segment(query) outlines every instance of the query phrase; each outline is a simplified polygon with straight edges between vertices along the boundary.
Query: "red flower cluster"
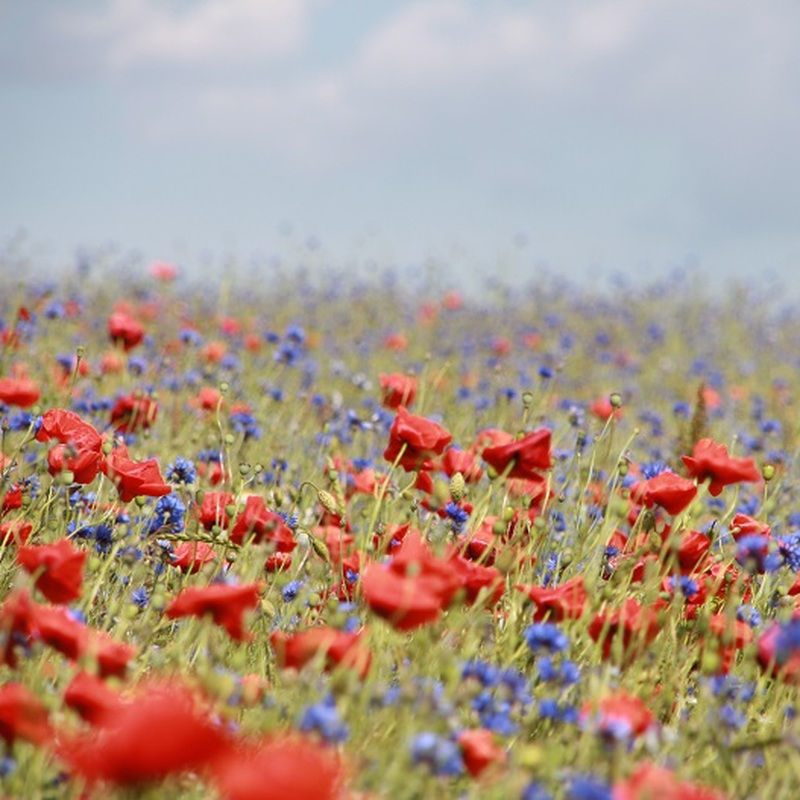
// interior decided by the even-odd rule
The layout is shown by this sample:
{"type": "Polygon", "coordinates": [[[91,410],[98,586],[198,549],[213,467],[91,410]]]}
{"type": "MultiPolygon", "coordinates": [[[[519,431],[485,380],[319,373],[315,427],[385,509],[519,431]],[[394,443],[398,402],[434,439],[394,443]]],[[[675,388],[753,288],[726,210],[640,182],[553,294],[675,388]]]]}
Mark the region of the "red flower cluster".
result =
{"type": "Polygon", "coordinates": [[[96,429],[73,412],[61,409],[51,409],[42,416],[42,423],[36,435],[37,440],[44,442],[55,439],[60,443],[50,451],[48,456],[49,472],[54,475],[66,468],[73,473],[73,482],[84,485],[91,483],[99,473],[104,458],[102,450],[103,441],[96,429]]]}

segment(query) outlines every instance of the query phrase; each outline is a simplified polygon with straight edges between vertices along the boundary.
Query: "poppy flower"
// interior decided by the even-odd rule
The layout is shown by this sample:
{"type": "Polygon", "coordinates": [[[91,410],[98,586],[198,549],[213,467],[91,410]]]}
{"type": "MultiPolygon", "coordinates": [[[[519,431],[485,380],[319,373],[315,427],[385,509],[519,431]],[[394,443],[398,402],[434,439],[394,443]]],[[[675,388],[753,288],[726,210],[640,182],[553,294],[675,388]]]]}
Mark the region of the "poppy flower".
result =
{"type": "Polygon", "coordinates": [[[134,696],[120,703],[113,714],[100,716],[92,732],[71,737],[65,735],[57,745],[58,756],[91,784],[100,781],[131,787],[163,780],[174,775],[205,770],[231,746],[230,739],[201,707],[192,693],[181,684],[143,684],[134,696]]]}
{"type": "Polygon", "coordinates": [[[762,671],[788,684],[796,685],[800,684],[800,615],[796,612],[790,620],[786,623],[775,622],[759,637],[757,644],[757,660],[762,671]]]}
{"type": "Polygon", "coordinates": [[[465,729],[456,736],[456,741],[461,749],[464,765],[472,777],[477,777],[485,773],[487,769],[505,764],[507,757],[506,750],[496,742],[494,733],[490,730],[483,728],[465,729]]]}
{"type": "Polygon", "coordinates": [[[483,476],[483,471],[476,460],[475,454],[468,450],[461,450],[454,447],[450,447],[445,451],[441,461],[441,468],[450,478],[456,473],[461,473],[466,483],[476,483],[480,481],[483,476]]]}
{"type": "Polygon", "coordinates": [[[113,677],[124,678],[130,661],[135,657],[137,651],[134,646],[114,639],[108,634],[103,631],[95,630],[90,628],[90,636],[87,651],[93,655],[96,661],[98,673],[101,677],[113,677]]]}
{"type": "Polygon", "coordinates": [[[28,572],[36,576],[34,585],[51,603],[66,604],[80,597],[83,579],[83,571],[87,555],[86,551],[74,547],[70,540],[64,538],[53,544],[41,545],[25,545],[17,550],[17,562],[28,572]]]}
{"type": "Polygon", "coordinates": [[[722,612],[710,616],[708,620],[709,636],[704,638],[702,644],[704,652],[716,653],[719,660],[718,672],[725,674],[729,673],[734,664],[737,652],[752,642],[754,638],[753,630],[747,623],[737,619],[732,619],[722,612]]]}
{"type": "Polygon", "coordinates": [[[157,459],[150,459],[140,462],[134,461],[128,457],[128,451],[126,445],[122,445],[113,450],[101,467],[102,472],[115,484],[122,502],[128,502],[139,496],[160,497],[171,493],[172,487],[163,480],[157,459]]]}
{"type": "Polygon", "coordinates": [[[758,535],[770,537],[772,530],[770,525],[761,522],[743,513],[736,513],[730,523],[730,531],[733,538],[737,541],[747,536],[754,535],[758,535]]]}
{"type": "Polygon", "coordinates": [[[688,781],[680,780],[671,770],[649,763],[644,763],[639,766],[631,776],[614,784],[612,791],[612,800],[651,800],[655,798],[662,800],[726,800],[726,795],[716,790],[688,781]]]}
{"type": "Polygon", "coordinates": [[[119,433],[134,433],[151,427],[158,415],[158,404],[151,397],[129,394],[117,399],[110,412],[110,423],[119,433]]]}
{"type": "Polygon", "coordinates": [[[32,406],[40,399],[41,393],[38,384],[33,380],[25,376],[19,376],[15,377],[10,377],[0,378],[0,401],[6,405],[24,408],[32,406]]]}
{"type": "Polygon", "coordinates": [[[436,620],[449,605],[462,582],[455,567],[446,560],[437,558],[429,549],[418,533],[408,532],[388,563],[381,564],[373,563],[364,568],[361,575],[361,588],[367,604],[373,612],[387,620],[395,628],[403,631],[412,629],[436,620]]]}
{"type": "Polygon", "coordinates": [[[514,479],[533,479],[540,477],[536,471],[549,469],[552,463],[550,454],[551,434],[550,430],[544,428],[527,434],[520,439],[516,439],[508,443],[484,448],[481,457],[488,464],[500,475],[514,479]]]}
{"type": "Polygon", "coordinates": [[[337,800],[343,797],[344,776],[341,764],[333,752],[315,743],[296,737],[279,739],[266,739],[259,743],[235,749],[229,747],[223,758],[216,760],[213,769],[213,780],[223,800],[319,800],[337,800]]]}
{"type": "Polygon", "coordinates": [[[41,746],[53,737],[53,732],[49,722],[47,709],[38,697],[23,685],[17,682],[7,682],[0,689],[0,736],[10,748],[18,738],[41,746]]]}
{"type": "Polygon", "coordinates": [[[446,446],[452,439],[452,435],[439,424],[428,419],[410,414],[405,407],[401,406],[389,432],[389,443],[383,454],[384,459],[392,463],[396,461],[407,471],[435,469],[433,458],[441,454],[446,446]]]}
{"type": "Polygon", "coordinates": [[[0,546],[25,544],[33,530],[33,524],[24,519],[15,519],[0,523],[0,546]]]}
{"type": "Polygon", "coordinates": [[[628,739],[641,735],[656,722],[654,714],[641,699],[622,690],[618,690],[597,700],[585,703],[581,710],[579,718],[581,722],[594,728],[601,734],[613,739],[628,739]]]}
{"type": "Polygon", "coordinates": [[[32,639],[35,628],[32,615],[35,604],[26,590],[17,590],[8,595],[0,608],[0,630],[4,635],[5,641],[0,659],[0,663],[8,664],[12,669],[17,667],[17,656],[15,645],[26,646],[32,639]]]}
{"type": "Polygon", "coordinates": [[[547,620],[557,622],[566,619],[579,619],[583,614],[588,597],[582,576],[577,576],[555,587],[533,586],[518,584],[514,587],[525,593],[535,605],[533,616],[535,622],[547,620]]]}
{"type": "Polygon", "coordinates": [[[628,598],[620,608],[597,613],[587,629],[593,640],[601,645],[603,659],[608,661],[615,649],[615,642],[621,642],[622,657],[623,663],[628,663],[641,653],[656,637],[660,631],[658,615],[654,608],[641,606],[634,598],[628,598]]]}
{"type": "Polygon", "coordinates": [[[139,344],[144,339],[145,331],[141,324],[128,313],[124,311],[115,311],[109,317],[107,323],[107,330],[110,338],[116,344],[120,344],[124,347],[125,351],[129,351],[139,344]]]}
{"type": "Polygon", "coordinates": [[[297,546],[293,533],[281,516],[267,507],[263,498],[259,495],[251,495],[246,498],[245,507],[239,513],[230,532],[230,540],[236,544],[241,544],[250,539],[255,543],[268,542],[274,545],[275,549],[280,552],[290,552],[297,546]]]}
{"type": "Polygon", "coordinates": [[[66,468],[73,473],[73,482],[84,485],[92,482],[99,472],[103,459],[103,441],[96,429],[72,411],[61,409],[51,409],[43,415],[41,425],[36,434],[37,440],[44,442],[55,439],[61,444],[60,448],[52,450],[48,457],[48,463],[52,475],[66,468]]]}
{"type": "Polygon", "coordinates": [[[246,612],[256,608],[260,598],[261,586],[257,583],[238,585],[214,584],[204,587],[189,587],[180,592],[165,610],[166,616],[172,619],[190,616],[201,617],[209,615],[214,623],[223,627],[235,641],[248,641],[252,636],[244,630],[244,616],[246,612]]]}
{"type": "Polygon", "coordinates": [[[319,626],[287,635],[281,631],[274,631],[270,636],[270,642],[278,664],[282,668],[290,668],[300,670],[320,653],[324,654],[324,667],[327,672],[338,666],[354,671],[363,680],[368,674],[373,656],[362,640],[363,630],[351,633],[324,626],[319,626]]]}
{"type": "Polygon", "coordinates": [[[102,679],[85,671],[80,671],[75,675],[66,688],[64,694],[64,702],[67,707],[73,709],[85,720],[91,724],[98,724],[106,720],[120,709],[123,702],[121,696],[107,685],[102,679]]]}
{"type": "Polygon", "coordinates": [[[86,653],[89,644],[90,630],[85,624],[73,618],[65,608],[58,606],[50,606],[38,604],[34,604],[31,611],[34,637],[75,662],[86,653]]]}
{"type": "Polygon", "coordinates": [[[188,541],[179,543],[173,551],[170,563],[185,573],[192,574],[200,571],[205,564],[211,563],[217,559],[218,555],[212,546],[206,542],[200,541],[188,541]]]}
{"type": "Polygon", "coordinates": [[[684,510],[694,499],[698,490],[696,485],[693,481],[668,471],[664,471],[646,481],[638,488],[638,492],[641,496],[641,500],[648,509],[656,505],[664,509],[668,514],[675,515],[684,510]]]}
{"type": "Polygon", "coordinates": [[[199,508],[198,514],[200,522],[205,530],[210,531],[216,524],[224,529],[229,526],[230,520],[225,508],[234,505],[234,498],[232,494],[228,492],[219,491],[205,492],[199,508]]]}
{"type": "Polygon", "coordinates": [[[485,604],[490,607],[495,606],[503,596],[505,589],[505,579],[503,575],[496,567],[478,563],[464,557],[452,549],[449,559],[450,564],[454,567],[466,596],[466,603],[471,604],[476,603],[483,590],[485,604]]]}
{"type": "Polygon", "coordinates": [[[417,379],[411,376],[400,373],[380,373],[379,378],[382,394],[381,404],[385,407],[395,409],[403,406],[407,408],[411,406],[416,396],[418,385],[417,379]]]}
{"type": "Polygon", "coordinates": [[[691,456],[683,456],[682,459],[689,475],[699,482],[709,479],[709,493],[716,498],[725,486],[742,482],[755,482],[761,480],[761,475],[752,458],[732,458],[728,453],[727,447],[708,438],[703,438],[696,443],[691,456]]]}

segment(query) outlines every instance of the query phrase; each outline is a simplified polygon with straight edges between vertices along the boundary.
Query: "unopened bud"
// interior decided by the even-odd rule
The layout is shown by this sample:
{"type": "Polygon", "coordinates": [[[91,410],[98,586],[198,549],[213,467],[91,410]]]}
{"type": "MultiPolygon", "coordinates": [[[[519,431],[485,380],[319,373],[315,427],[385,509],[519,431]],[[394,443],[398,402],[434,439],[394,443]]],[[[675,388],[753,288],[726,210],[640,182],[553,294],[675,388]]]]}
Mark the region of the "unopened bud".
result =
{"type": "Polygon", "coordinates": [[[449,486],[449,492],[453,502],[458,503],[463,499],[466,494],[466,482],[462,473],[457,471],[451,478],[449,486]]]}

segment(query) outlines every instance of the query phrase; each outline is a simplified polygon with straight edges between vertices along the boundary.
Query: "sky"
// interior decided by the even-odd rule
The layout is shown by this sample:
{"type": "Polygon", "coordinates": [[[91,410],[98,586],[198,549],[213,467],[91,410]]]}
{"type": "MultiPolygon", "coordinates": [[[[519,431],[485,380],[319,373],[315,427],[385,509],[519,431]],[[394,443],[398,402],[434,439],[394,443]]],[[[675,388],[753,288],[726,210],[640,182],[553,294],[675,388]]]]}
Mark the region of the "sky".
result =
{"type": "Polygon", "coordinates": [[[25,246],[41,262],[57,267],[75,262],[76,253],[138,253],[140,258],[170,260],[191,271],[277,258],[286,263],[439,271],[452,283],[468,285],[491,274],[511,283],[547,272],[592,285],[611,279],[660,279],[682,269],[698,272],[712,283],[738,278],[800,290],[800,8],[796,0],[491,0],[407,0],[0,0],[0,248],[25,246]]]}

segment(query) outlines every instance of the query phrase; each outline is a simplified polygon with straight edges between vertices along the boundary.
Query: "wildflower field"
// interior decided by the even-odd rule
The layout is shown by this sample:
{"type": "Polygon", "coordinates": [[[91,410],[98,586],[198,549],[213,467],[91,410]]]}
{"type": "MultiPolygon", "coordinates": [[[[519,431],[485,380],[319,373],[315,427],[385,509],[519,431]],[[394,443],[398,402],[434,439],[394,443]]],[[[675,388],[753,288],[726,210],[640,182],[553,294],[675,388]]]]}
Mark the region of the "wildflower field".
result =
{"type": "Polygon", "coordinates": [[[615,800],[797,797],[800,790],[800,480],[796,459],[800,422],[800,317],[745,289],[700,290],[690,282],[600,296],[553,280],[471,298],[452,290],[404,288],[401,283],[279,278],[203,288],[162,262],[139,275],[66,275],[46,284],[0,267],[0,783],[4,797],[35,798],[489,798],[615,800]]]}

